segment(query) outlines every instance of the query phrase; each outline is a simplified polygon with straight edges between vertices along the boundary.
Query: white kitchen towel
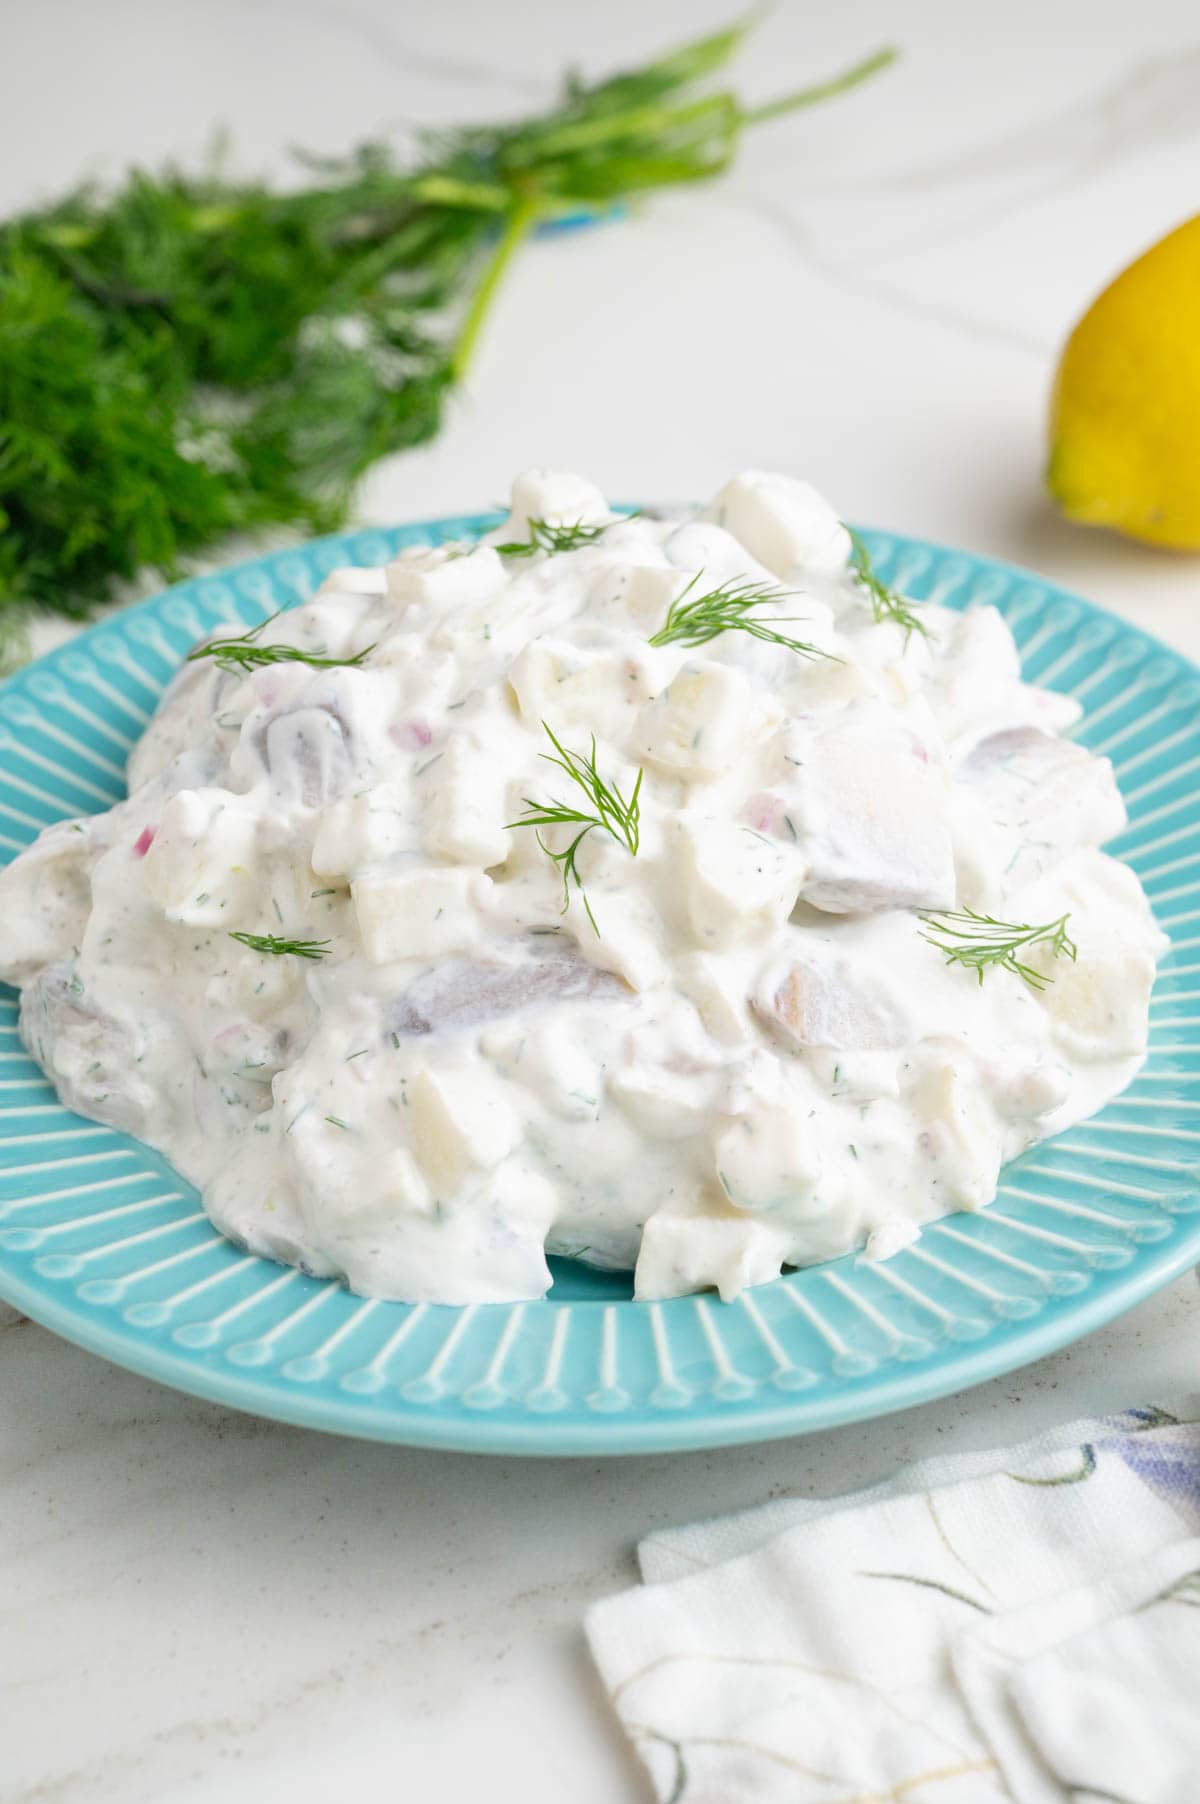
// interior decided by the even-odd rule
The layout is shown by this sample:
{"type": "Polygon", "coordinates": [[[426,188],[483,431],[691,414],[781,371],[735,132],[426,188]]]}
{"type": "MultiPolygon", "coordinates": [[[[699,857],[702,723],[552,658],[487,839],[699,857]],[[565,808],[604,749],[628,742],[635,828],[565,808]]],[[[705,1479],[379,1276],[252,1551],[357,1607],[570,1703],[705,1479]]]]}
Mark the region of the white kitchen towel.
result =
{"type": "MultiPolygon", "coordinates": [[[[866,1804],[898,1797],[907,1804],[989,1804],[1017,1797],[956,1676],[955,1659],[965,1634],[1127,1569],[1200,1531],[1200,1427],[1150,1409],[1092,1423],[1006,1453],[931,1463],[841,1503],[791,1501],[726,1522],[656,1537],[642,1552],[647,1577],[672,1576],[596,1605],[587,1622],[592,1648],[619,1715],[651,1773],[659,1799],[674,1804],[866,1804]]],[[[1045,1749],[1045,1725],[1029,1724],[1030,1745],[1045,1749]]],[[[1154,1735],[1147,1729],[1147,1774],[1154,1735]]]]}
{"type": "Polygon", "coordinates": [[[1124,1567],[1099,1580],[972,1628],[958,1638],[952,1652],[953,1669],[976,1723],[994,1753],[1010,1793],[1023,1804],[1071,1804],[1072,1799],[1117,1799],[1130,1804],[1191,1804],[1200,1791],[1200,1538],[1169,1543],[1147,1559],[1124,1567]]]}
{"type": "Polygon", "coordinates": [[[1108,1419],[1083,1419],[1050,1428],[1011,1447],[935,1457],[900,1468],[872,1486],[850,1494],[821,1498],[782,1497],[744,1511],[653,1532],[638,1545],[639,1568],[647,1584],[685,1577],[698,1570],[752,1552],[784,1532],[840,1510],[876,1500],[986,1476],[1002,1468],[1024,1471],[1053,1453],[1084,1448],[1092,1438],[1132,1433],[1182,1422],[1200,1422],[1200,1391],[1172,1398],[1170,1411],[1155,1407],[1128,1410],[1108,1419]]]}

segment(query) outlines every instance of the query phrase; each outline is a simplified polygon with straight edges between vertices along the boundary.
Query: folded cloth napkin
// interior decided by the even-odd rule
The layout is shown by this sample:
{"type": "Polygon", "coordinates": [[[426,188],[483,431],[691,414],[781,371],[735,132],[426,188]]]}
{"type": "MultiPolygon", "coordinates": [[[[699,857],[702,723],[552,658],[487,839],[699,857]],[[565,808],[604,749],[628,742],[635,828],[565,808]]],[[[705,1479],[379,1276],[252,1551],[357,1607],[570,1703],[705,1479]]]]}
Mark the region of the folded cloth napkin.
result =
{"type": "MultiPolygon", "coordinates": [[[[587,1630],[603,1680],[664,1804],[886,1804],[1109,1804],[1196,1804],[1200,1787],[1200,1423],[1149,1408],[1073,1426],[1006,1452],[931,1461],[853,1497],[823,1502],[784,1500],[730,1519],[653,1536],[640,1550],[645,1586],[594,1606],[587,1630]]],[[[1200,1398],[1185,1413],[1200,1418],[1200,1398]]]]}
{"type": "Polygon", "coordinates": [[[1200,1791],[1200,1538],[1169,1543],[1151,1556],[1099,1580],[1003,1616],[959,1638],[951,1652],[954,1671],[973,1717],[996,1756],[1012,1796],[1025,1804],[1057,1804],[1063,1797],[1134,1800],[1141,1804],[1190,1804],[1200,1791]]]}

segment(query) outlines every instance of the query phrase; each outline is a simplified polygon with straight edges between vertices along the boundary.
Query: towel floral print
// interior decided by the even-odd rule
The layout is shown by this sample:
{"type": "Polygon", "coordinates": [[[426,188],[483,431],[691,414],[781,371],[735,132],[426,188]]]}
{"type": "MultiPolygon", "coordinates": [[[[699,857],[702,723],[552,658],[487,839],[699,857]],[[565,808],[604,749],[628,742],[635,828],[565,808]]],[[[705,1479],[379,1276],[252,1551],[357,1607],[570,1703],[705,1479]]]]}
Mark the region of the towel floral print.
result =
{"type": "MultiPolygon", "coordinates": [[[[1050,1453],[1009,1455],[1010,1467],[956,1482],[952,1467],[915,1492],[847,1500],[845,1508],[799,1524],[751,1552],[599,1605],[589,1624],[593,1647],[617,1710],[650,1773],[661,1804],[1012,1804],[1003,1771],[952,1676],[950,1651],[964,1635],[986,1634],[1041,1598],[1136,1564],[1161,1544],[1200,1532],[1200,1427],[1155,1407],[1090,1422],[1079,1441],[1050,1453]]],[[[1191,1571],[1147,1603],[1193,1615],[1200,1607],[1200,1574],[1191,1571]]]]}
{"type": "Polygon", "coordinates": [[[1197,1454],[1193,1431],[1161,1410],[1128,1411],[1123,1421],[1124,1431],[1103,1444],[1116,1451],[1129,1468],[1149,1487],[1164,1496],[1200,1509],[1200,1458],[1197,1454]],[[1157,1431],[1148,1435],[1148,1428],[1157,1431]]]}
{"type": "Polygon", "coordinates": [[[1154,1492],[1200,1510],[1200,1457],[1196,1452],[1194,1427],[1156,1406],[1129,1410],[1103,1421],[1104,1428],[1117,1431],[1080,1445],[1076,1459],[1068,1461],[1064,1470],[1043,1474],[1009,1474],[1018,1483],[1040,1486],[1054,1486],[1086,1481],[1096,1472],[1098,1448],[1116,1454],[1134,1474],[1154,1492]]]}

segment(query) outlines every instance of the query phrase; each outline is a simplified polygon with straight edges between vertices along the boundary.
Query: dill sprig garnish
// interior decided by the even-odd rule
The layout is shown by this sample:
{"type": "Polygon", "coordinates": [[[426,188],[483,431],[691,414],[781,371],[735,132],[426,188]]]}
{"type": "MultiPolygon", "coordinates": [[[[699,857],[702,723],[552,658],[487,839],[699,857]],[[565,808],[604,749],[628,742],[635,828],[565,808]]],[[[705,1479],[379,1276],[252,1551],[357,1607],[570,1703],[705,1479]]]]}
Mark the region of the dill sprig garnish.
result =
{"type": "Polygon", "coordinates": [[[137,170],[109,192],[87,185],[0,228],[0,612],[13,625],[35,604],[78,616],[145,565],[173,574],[185,559],[229,534],[285,525],[329,532],[345,518],[358,477],[380,457],[426,442],[438,432],[447,396],[462,379],[503,278],[532,230],[590,209],[603,212],[647,192],[722,176],[734,159],[745,131],[850,90],[893,60],[885,50],[829,80],[755,107],[712,83],[741,47],[750,19],[633,69],[591,83],[575,79],[541,116],[421,134],[415,157],[401,163],[387,143],[367,143],[342,159],[303,158],[309,176],[279,191],[228,175],[215,157],[207,171],[137,170]]]}
{"type": "Polygon", "coordinates": [[[566,524],[553,524],[539,518],[530,518],[528,522],[528,540],[504,543],[496,547],[500,555],[510,557],[527,557],[539,552],[556,553],[573,551],[596,541],[605,529],[605,524],[586,525],[581,522],[566,524]]]}
{"type": "Polygon", "coordinates": [[[194,649],[187,654],[185,662],[194,662],[213,657],[221,671],[245,671],[284,662],[302,663],[318,668],[359,667],[376,645],[368,646],[352,657],[327,657],[285,644],[258,644],[257,637],[265,628],[281,616],[278,612],[242,635],[214,641],[194,649]]]}
{"type": "Polygon", "coordinates": [[[853,528],[846,526],[851,542],[851,563],[860,586],[865,592],[870,602],[875,623],[892,622],[904,630],[906,641],[914,632],[928,638],[928,628],[912,611],[906,599],[896,590],[885,585],[875,572],[867,547],[861,537],[853,528]]]}
{"type": "Polygon", "coordinates": [[[928,930],[921,936],[945,955],[948,962],[974,971],[981,985],[986,970],[995,967],[1012,972],[1036,990],[1042,990],[1053,978],[1022,962],[1017,955],[1023,949],[1044,944],[1054,957],[1063,956],[1075,962],[1078,948],[1066,933],[1069,912],[1046,924],[1004,923],[990,916],[968,910],[922,913],[919,918],[928,930]]]}
{"type": "Polygon", "coordinates": [[[545,720],[542,725],[556,751],[539,755],[559,769],[575,783],[591,806],[590,810],[555,800],[543,802],[524,797],[525,813],[516,821],[507,824],[507,830],[528,826],[534,827],[572,825],[580,828],[563,851],[555,852],[537,831],[539,848],[560,868],[563,887],[562,914],[568,912],[573,882],[579,893],[589,920],[598,937],[600,933],[576,864],[579,848],[590,833],[598,827],[627,848],[631,856],[636,857],[640,839],[640,792],[644,772],[639,769],[631,794],[626,799],[616,785],[607,783],[599,774],[596,763],[596,740],[593,734],[589,754],[581,754],[565,748],[545,720]]]}
{"type": "Polygon", "coordinates": [[[328,955],[329,940],[318,941],[291,939],[274,935],[262,935],[241,931],[230,931],[229,937],[256,952],[280,956],[291,956],[312,960],[320,959],[328,955]]]}
{"type": "Polygon", "coordinates": [[[777,625],[793,624],[795,617],[778,620],[774,626],[754,616],[753,609],[788,598],[792,592],[769,585],[728,581],[713,589],[695,596],[690,596],[704,572],[698,572],[669,606],[665,625],[648,640],[653,647],[675,643],[697,647],[728,631],[741,631],[762,641],[783,646],[804,657],[813,658],[830,655],[813,645],[778,632],[777,625]]]}

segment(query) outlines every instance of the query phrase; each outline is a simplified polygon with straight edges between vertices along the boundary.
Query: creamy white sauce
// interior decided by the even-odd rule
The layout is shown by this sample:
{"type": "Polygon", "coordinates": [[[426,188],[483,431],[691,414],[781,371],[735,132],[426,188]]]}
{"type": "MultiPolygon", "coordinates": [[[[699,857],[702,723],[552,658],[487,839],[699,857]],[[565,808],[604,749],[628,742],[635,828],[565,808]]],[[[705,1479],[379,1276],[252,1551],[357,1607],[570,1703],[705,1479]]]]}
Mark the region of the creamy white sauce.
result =
{"type": "MultiPolygon", "coordinates": [[[[214,1222],[239,1243],[376,1296],[455,1303],[537,1297],[548,1287],[547,1249],[636,1270],[637,1295],[653,1299],[715,1285],[722,1295],[857,1246],[884,1257],[936,1216],[989,1203],[1003,1161],[1097,1109],[1131,1080],[1146,1051],[1148,997],[1162,940],[1134,873],[1095,849],[1125,821],[1109,765],[1057,735],[1078,718],[1076,703],[1022,684],[1011,634],[994,610],[919,609],[926,636],[874,619],[836,515],[807,484],[752,472],[733,480],[697,520],[618,519],[580,478],[537,470],[517,480],[510,521],[485,544],[408,552],[385,570],[342,570],[258,637],[336,659],[374,649],[354,668],[278,663],[242,676],[206,659],[182,666],[129,764],[130,797],[106,814],[52,827],[0,877],[7,942],[0,974],[21,985],[23,1037],[71,1108],[150,1142],[200,1187],[214,1222]],[[564,914],[561,872],[521,816],[528,800],[588,804],[546,755],[549,726],[627,796],[641,770],[639,849],[596,829],[579,846],[577,887],[564,914]],[[924,940],[919,911],[957,908],[1033,924],[1068,914],[1078,962],[1034,952],[1046,989],[994,968],[982,984],[924,940]],[[697,647],[648,644],[693,576],[693,596],[730,579],[788,588],[753,616],[827,654],[811,658],[733,630],[697,647]],[[605,528],[579,549],[515,559],[495,547],[528,537],[530,519],[605,528]],[[234,942],[232,930],[326,944],[322,958],[271,955],[234,942]]],[[[558,825],[540,830],[552,852],[571,839],[558,825]]]]}

